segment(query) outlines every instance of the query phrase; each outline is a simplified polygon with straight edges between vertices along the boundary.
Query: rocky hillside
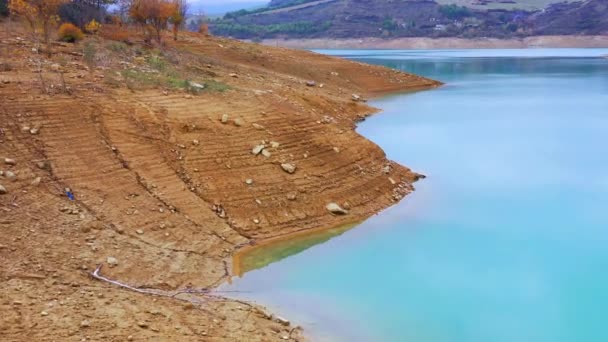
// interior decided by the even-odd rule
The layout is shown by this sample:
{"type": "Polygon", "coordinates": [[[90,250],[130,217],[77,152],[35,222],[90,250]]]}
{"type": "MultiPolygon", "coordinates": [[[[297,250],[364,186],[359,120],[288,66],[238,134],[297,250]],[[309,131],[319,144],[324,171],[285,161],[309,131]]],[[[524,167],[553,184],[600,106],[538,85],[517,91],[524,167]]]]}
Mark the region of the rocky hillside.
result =
{"type": "Polygon", "coordinates": [[[301,340],[300,331],[286,320],[273,317],[256,306],[223,298],[209,292],[218,284],[231,278],[231,256],[244,246],[255,245],[258,241],[311,228],[331,227],[361,220],[396,202],[412,190],[417,174],[387,159],[381,148],[354,132],[355,123],[375,111],[362,100],[367,96],[391,91],[437,87],[440,83],[413,75],[307,52],[267,47],[192,33],[181,34],[177,43],[165,36],[165,47],[151,47],[133,30],[128,43],[104,39],[105,31],[78,44],[54,43],[51,57],[24,27],[14,21],[0,24],[0,260],[0,340],[5,341],[268,341],[301,340]]]}
{"type": "Polygon", "coordinates": [[[243,11],[229,14],[223,18],[212,22],[211,29],[215,34],[250,39],[281,38],[359,38],[376,37],[387,38],[410,37],[454,37],[471,38],[484,37],[507,38],[557,34],[561,35],[600,34],[608,32],[608,5],[605,0],[588,0],[577,2],[554,3],[541,10],[497,9],[483,9],[443,4],[430,0],[319,0],[305,3],[286,1],[273,1],[270,7],[252,12],[243,11]]]}

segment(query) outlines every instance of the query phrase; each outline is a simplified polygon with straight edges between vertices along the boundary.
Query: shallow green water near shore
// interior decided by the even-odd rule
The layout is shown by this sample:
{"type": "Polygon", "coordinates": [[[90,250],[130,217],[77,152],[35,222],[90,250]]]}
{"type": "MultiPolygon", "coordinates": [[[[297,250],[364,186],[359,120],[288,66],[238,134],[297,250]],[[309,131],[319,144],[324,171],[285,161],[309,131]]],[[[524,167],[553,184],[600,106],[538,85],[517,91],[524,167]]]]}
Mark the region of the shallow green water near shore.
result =
{"type": "Polygon", "coordinates": [[[604,312],[608,304],[608,133],[608,59],[598,58],[608,50],[582,49],[537,50],[329,51],[325,52],[428,76],[446,82],[446,86],[435,90],[387,97],[370,103],[384,110],[360,125],[359,132],[380,145],[391,158],[429,177],[416,185],[417,191],[399,204],[332,239],[268,265],[245,274],[219,290],[241,291],[237,296],[257,302],[303,326],[314,341],[558,341],[608,341],[604,312]]]}

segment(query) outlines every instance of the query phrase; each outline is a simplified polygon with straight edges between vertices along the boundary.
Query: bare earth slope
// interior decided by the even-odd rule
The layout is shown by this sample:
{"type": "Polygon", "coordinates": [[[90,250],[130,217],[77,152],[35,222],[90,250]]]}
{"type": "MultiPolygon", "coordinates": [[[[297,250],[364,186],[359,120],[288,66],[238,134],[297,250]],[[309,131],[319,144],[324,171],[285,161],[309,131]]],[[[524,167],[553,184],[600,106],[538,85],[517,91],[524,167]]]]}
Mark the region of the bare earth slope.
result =
{"type": "Polygon", "coordinates": [[[386,159],[381,149],[352,130],[356,122],[375,110],[350,98],[352,93],[368,96],[393,91],[436,87],[439,83],[421,77],[301,51],[274,48],[190,34],[160,51],[124,46],[97,38],[90,41],[97,46],[94,68],[88,71],[82,53],[84,45],[56,44],[54,57],[48,59],[24,33],[2,28],[0,34],[0,183],[7,191],[0,199],[0,341],[52,340],[145,340],[266,341],[302,338],[299,330],[276,320],[254,306],[208,295],[206,291],[231,276],[230,256],[237,250],[256,241],[317,227],[328,227],[361,220],[388,206],[410,192],[418,175],[386,159]],[[142,294],[91,278],[90,273],[102,263],[101,275],[158,295],[142,294]],[[179,78],[203,82],[208,87],[196,95],[168,85],[179,78]],[[334,216],[324,208],[331,201],[349,208],[349,215],[334,216]],[[254,147],[264,142],[267,156],[251,154],[254,147]],[[168,83],[149,82],[172,70],[168,83]],[[287,163],[297,166],[294,173],[287,173],[280,165],[287,163]],[[74,202],[65,197],[64,188],[70,188],[75,196],[74,202]],[[226,114],[228,122],[219,121],[226,114]]]}

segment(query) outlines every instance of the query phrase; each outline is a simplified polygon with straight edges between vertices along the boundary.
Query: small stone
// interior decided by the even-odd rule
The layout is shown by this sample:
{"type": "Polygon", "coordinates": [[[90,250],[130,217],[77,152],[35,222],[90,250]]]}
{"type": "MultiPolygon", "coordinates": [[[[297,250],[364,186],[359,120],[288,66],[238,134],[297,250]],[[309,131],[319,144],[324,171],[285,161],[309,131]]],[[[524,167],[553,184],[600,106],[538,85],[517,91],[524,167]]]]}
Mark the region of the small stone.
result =
{"type": "Polygon", "coordinates": [[[37,177],[31,182],[31,186],[37,187],[36,186],[40,185],[42,179],[40,178],[42,177],[37,177]]]}
{"type": "Polygon", "coordinates": [[[55,63],[50,66],[50,67],[52,71],[57,72],[60,70],[60,65],[56,63],[55,63]]]}
{"type": "Polygon", "coordinates": [[[334,202],[327,204],[326,208],[330,213],[340,215],[344,215],[348,213],[348,211],[347,210],[342,208],[341,206],[336,203],[332,203],[334,202]]]}
{"type": "Polygon", "coordinates": [[[4,158],[4,163],[8,165],[14,165],[12,166],[16,165],[16,161],[14,159],[8,158],[4,158]]]}
{"type": "Polygon", "coordinates": [[[280,145],[281,144],[275,141],[271,141],[270,144],[271,147],[274,148],[278,148],[280,145]]]}
{"type": "Polygon", "coordinates": [[[237,127],[241,127],[243,124],[243,120],[239,118],[235,119],[234,118],[233,124],[237,127]]]}
{"type": "Polygon", "coordinates": [[[361,100],[361,99],[360,95],[356,94],[352,94],[351,98],[352,98],[353,101],[357,102],[361,100]]]}
{"type": "Polygon", "coordinates": [[[261,125],[256,123],[253,123],[252,125],[255,129],[262,130],[264,129],[264,126],[261,125]]]}
{"type": "Polygon", "coordinates": [[[396,183],[396,182],[393,178],[389,177],[388,180],[392,183],[390,184],[395,185],[396,183]]]}
{"type": "Polygon", "coordinates": [[[246,179],[245,182],[247,185],[251,185],[253,184],[253,180],[251,179],[246,179]]]}
{"type": "Polygon", "coordinates": [[[259,205],[263,204],[262,203],[262,201],[258,199],[255,199],[255,202],[259,205]]]}
{"type": "Polygon", "coordinates": [[[261,153],[264,157],[268,158],[272,155],[271,154],[267,149],[263,149],[261,153]]]}
{"type": "Polygon", "coordinates": [[[81,321],[80,326],[84,328],[87,328],[91,326],[91,325],[90,321],[85,319],[86,320],[81,321]]]}
{"type": "Polygon", "coordinates": [[[275,318],[275,322],[279,323],[280,324],[285,326],[289,326],[290,325],[290,321],[284,318],[277,316],[275,318]]]}
{"type": "Polygon", "coordinates": [[[11,171],[6,171],[5,170],[4,175],[8,180],[12,181],[16,181],[17,179],[17,178],[16,174],[11,171]]]}
{"type": "Polygon", "coordinates": [[[228,114],[223,114],[221,117],[220,121],[222,122],[220,123],[226,124],[228,122],[229,118],[228,114]]]}
{"type": "Polygon", "coordinates": [[[191,89],[195,91],[202,91],[205,87],[206,86],[195,82],[189,81],[188,84],[191,89]]]}
{"type": "Polygon", "coordinates": [[[293,201],[297,199],[297,194],[295,193],[291,193],[287,195],[287,199],[291,201],[293,201]]]}
{"type": "Polygon", "coordinates": [[[144,231],[140,229],[138,229],[137,228],[136,233],[140,235],[144,234],[144,231]]]}
{"type": "Polygon", "coordinates": [[[44,311],[43,310],[40,314],[42,315],[40,316],[48,316],[48,312],[44,311]]]}
{"type": "Polygon", "coordinates": [[[341,149],[340,151],[340,148],[336,147],[333,147],[333,149],[336,153],[340,153],[341,149]]]}
{"type": "Polygon", "coordinates": [[[281,168],[286,172],[290,174],[291,174],[295,173],[296,169],[296,165],[289,163],[283,163],[282,165],[281,163],[281,168]]]}
{"type": "Polygon", "coordinates": [[[35,128],[31,128],[29,131],[31,135],[36,135],[38,134],[40,129],[37,127],[33,127],[35,128]]]}
{"type": "Polygon", "coordinates": [[[256,145],[252,150],[252,154],[257,155],[261,153],[264,149],[266,147],[262,144],[260,145],[256,145]]]}
{"type": "Polygon", "coordinates": [[[230,73],[229,76],[234,78],[238,78],[238,75],[235,73],[230,73]]]}
{"type": "Polygon", "coordinates": [[[39,161],[41,162],[37,162],[36,164],[38,168],[43,170],[48,169],[49,165],[50,164],[46,161],[39,161]]]}
{"type": "Polygon", "coordinates": [[[8,192],[6,188],[2,185],[0,183],[0,195],[5,194],[9,193],[8,192]]]}
{"type": "Polygon", "coordinates": [[[289,336],[287,335],[283,335],[281,338],[284,340],[289,340],[289,336]]]}
{"type": "Polygon", "coordinates": [[[144,329],[149,327],[148,323],[141,321],[140,320],[137,324],[139,327],[144,328],[144,329]]]}
{"type": "Polygon", "coordinates": [[[199,145],[200,141],[199,143],[199,140],[195,139],[193,140],[192,141],[192,145],[199,145]]]}
{"type": "Polygon", "coordinates": [[[388,174],[390,173],[391,169],[390,165],[387,165],[383,167],[382,170],[383,173],[388,174]]]}
{"type": "Polygon", "coordinates": [[[307,81],[306,82],[306,86],[311,87],[312,87],[316,86],[316,82],[311,80],[307,81]]]}
{"type": "Polygon", "coordinates": [[[254,220],[253,218],[253,222],[256,224],[259,224],[260,222],[260,220],[256,218],[254,220]]]}
{"type": "Polygon", "coordinates": [[[118,260],[114,257],[110,257],[112,256],[108,257],[107,257],[106,261],[107,263],[110,267],[114,267],[118,265],[118,260]]]}

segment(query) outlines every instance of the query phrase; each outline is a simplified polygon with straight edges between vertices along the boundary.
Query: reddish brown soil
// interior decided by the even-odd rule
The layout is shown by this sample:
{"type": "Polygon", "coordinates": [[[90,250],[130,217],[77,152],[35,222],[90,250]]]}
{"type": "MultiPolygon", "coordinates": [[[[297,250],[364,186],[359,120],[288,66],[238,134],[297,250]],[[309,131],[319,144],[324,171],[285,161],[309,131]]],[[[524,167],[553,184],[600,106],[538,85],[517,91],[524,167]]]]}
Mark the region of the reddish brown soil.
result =
{"type": "Polygon", "coordinates": [[[230,256],[241,247],[265,239],[308,229],[359,221],[396,202],[411,190],[417,174],[386,159],[383,150],[354,131],[356,121],[376,111],[363,103],[350,100],[353,93],[369,96],[392,91],[436,87],[438,82],[403,73],[306,52],[275,48],[189,34],[163,48],[180,78],[213,80],[230,86],[226,92],[205,91],[196,95],[158,85],[138,88],[120,80],[109,82],[111,75],[141,61],[138,57],[116,54],[101,47],[109,43],[100,38],[88,39],[99,46],[96,67],[88,72],[82,56],[84,45],[55,44],[52,58],[31,49],[40,47],[18,28],[1,26],[0,35],[0,95],[0,170],[14,172],[16,181],[0,175],[0,184],[9,191],[0,197],[0,341],[79,340],[247,341],[302,340],[301,330],[281,324],[255,306],[205,295],[165,297],[141,294],[90,278],[89,273],[103,263],[102,275],[134,287],[166,291],[167,295],[187,289],[211,289],[231,275],[230,256]],[[280,143],[268,157],[252,155],[251,149],[262,141],[280,143]],[[324,208],[331,201],[350,208],[348,216],[333,216],[324,208]],[[285,173],[279,164],[289,162],[298,166],[294,174],[285,173]],[[71,188],[76,201],[69,201],[63,189],[71,188]],[[38,134],[25,131],[25,127],[40,127],[38,134]],[[16,160],[16,165],[4,164],[4,157],[16,160]],[[228,114],[230,122],[221,124],[221,115],[228,114]],[[217,216],[218,206],[225,210],[225,218],[217,216]],[[109,268],[108,258],[115,258],[118,264],[109,268]],[[316,81],[315,87],[306,86],[307,79],[316,81]],[[31,183],[40,176],[40,185],[31,183]],[[238,117],[241,127],[232,123],[238,117]]]}

